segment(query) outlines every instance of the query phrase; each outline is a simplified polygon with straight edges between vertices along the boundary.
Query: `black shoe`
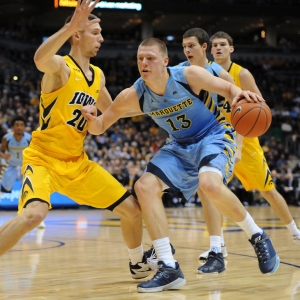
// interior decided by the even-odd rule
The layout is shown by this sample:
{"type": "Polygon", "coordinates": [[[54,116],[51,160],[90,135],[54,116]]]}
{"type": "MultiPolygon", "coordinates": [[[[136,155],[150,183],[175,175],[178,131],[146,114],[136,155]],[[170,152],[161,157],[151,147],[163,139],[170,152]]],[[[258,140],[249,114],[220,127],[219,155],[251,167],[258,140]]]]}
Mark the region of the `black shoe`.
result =
{"type": "Polygon", "coordinates": [[[212,273],[210,274],[217,273],[221,273],[225,271],[226,270],[223,255],[222,253],[218,253],[218,254],[212,251],[210,251],[205,264],[198,268],[198,273],[206,273],[204,274],[212,273]]]}
{"type": "Polygon", "coordinates": [[[134,279],[142,279],[150,275],[152,271],[152,269],[150,265],[148,264],[146,255],[144,253],[142,261],[134,265],[133,265],[130,260],[129,265],[129,266],[131,277],[134,279]]]}
{"type": "Polygon", "coordinates": [[[186,284],[183,273],[182,273],[178,263],[176,261],[175,264],[175,269],[166,265],[163,261],[159,261],[158,264],[158,269],[156,273],[152,279],[148,281],[144,282],[138,284],[137,289],[138,292],[160,292],[164,290],[175,289],[176,289],[186,284]]]}
{"type": "MultiPolygon", "coordinates": [[[[147,262],[152,269],[154,270],[158,270],[158,261],[157,256],[155,250],[156,249],[152,246],[149,250],[145,251],[144,254],[146,256],[147,262]]],[[[172,254],[174,255],[176,251],[174,247],[170,243],[172,254]]]]}
{"type": "Polygon", "coordinates": [[[272,244],[271,240],[268,235],[264,232],[260,233],[258,233],[253,235],[251,239],[249,241],[252,245],[253,246],[257,256],[260,270],[263,274],[272,273],[276,272],[279,266],[280,260],[272,244]]]}

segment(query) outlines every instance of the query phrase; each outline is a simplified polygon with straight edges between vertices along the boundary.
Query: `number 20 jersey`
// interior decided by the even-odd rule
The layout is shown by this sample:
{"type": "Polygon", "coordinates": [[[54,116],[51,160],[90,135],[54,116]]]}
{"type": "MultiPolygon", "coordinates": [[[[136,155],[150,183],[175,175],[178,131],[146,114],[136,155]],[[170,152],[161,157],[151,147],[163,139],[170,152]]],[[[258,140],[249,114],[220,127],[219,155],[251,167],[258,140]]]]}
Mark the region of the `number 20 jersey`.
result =
{"type": "Polygon", "coordinates": [[[59,89],[50,93],[45,93],[41,92],[40,105],[40,116],[38,129],[32,133],[32,140],[30,147],[42,152],[47,155],[60,159],[65,160],[82,155],[84,141],[87,131],[87,123],[81,113],[81,108],[86,105],[91,105],[96,104],[100,90],[100,80],[101,76],[100,69],[90,64],[90,69],[92,73],[92,80],[89,81],[81,69],[71,56],[63,56],[70,69],[69,79],[65,85],[59,89]]]}

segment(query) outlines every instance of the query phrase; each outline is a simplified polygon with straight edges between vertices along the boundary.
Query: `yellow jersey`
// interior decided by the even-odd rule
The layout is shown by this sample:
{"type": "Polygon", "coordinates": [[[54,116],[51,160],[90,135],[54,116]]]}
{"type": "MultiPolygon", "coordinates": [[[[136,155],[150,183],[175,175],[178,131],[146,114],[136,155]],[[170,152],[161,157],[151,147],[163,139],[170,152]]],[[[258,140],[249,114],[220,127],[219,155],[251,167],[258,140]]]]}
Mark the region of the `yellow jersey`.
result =
{"type": "Polygon", "coordinates": [[[41,92],[40,103],[40,109],[39,126],[37,130],[32,133],[32,140],[29,146],[48,155],[59,159],[66,160],[80,156],[83,151],[84,139],[87,132],[87,122],[81,114],[81,108],[86,105],[94,105],[97,101],[100,89],[101,72],[99,68],[90,64],[90,69],[92,73],[92,80],[89,82],[84,73],[76,62],[71,56],[68,55],[63,57],[70,70],[70,74],[67,83],[59,89],[50,93],[45,93],[41,92]]]}
{"type": "MultiPolygon", "coordinates": [[[[239,65],[235,63],[232,63],[228,71],[229,75],[230,74],[234,81],[235,85],[241,88],[242,90],[242,87],[240,81],[240,76],[239,78],[240,73],[243,68],[239,65]]],[[[220,102],[219,100],[219,106],[223,107],[222,108],[222,111],[226,118],[229,123],[231,124],[231,107],[227,99],[222,98],[220,102]]],[[[258,138],[252,138],[244,137],[244,142],[255,143],[255,144],[259,143],[258,138]]]]}

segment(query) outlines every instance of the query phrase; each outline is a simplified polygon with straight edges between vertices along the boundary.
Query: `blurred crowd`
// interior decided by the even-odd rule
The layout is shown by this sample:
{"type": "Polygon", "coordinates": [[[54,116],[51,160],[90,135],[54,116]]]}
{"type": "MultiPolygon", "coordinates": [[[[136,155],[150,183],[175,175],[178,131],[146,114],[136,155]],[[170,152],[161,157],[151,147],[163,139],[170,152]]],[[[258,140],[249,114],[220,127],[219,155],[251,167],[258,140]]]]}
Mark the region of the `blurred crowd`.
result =
{"type": "MultiPolygon", "coordinates": [[[[300,86],[298,85],[300,74],[300,61],[292,60],[274,59],[266,57],[258,60],[240,59],[236,62],[249,69],[255,77],[257,84],[272,110],[273,120],[271,127],[265,135],[260,138],[274,181],[278,189],[284,196],[290,205],[299,205],[299,197],[298,193],[300,172],[300,86]]],[[[144,170],[145,166],[158,149],[164,144],[167,137],[165,132],[158,127],[147,115],[120,120],[101,136],[92,136],[88,134],[85,140],[84,148],[90,159],[95,161],[106,169],[131,191],[135,182],[144,170]]],[[[38,111],[40,90],[41,74],[34,65],[33,60],[34,52],[29,47],[27,51],[8,47],[0,47],[0,138],[10,130],[10,121],[16,115],[21,115],[27,118],[27,131],[31,132],[38,127],[38,111]]],[[[114,57],[101,57],[101,54],[92,60],[92,63],[100,67],[106,76],[107,87],[113,98],[123,89],[132,85],[139,76],[135,56],[129,57],[119,54],[114,57]]],[[[265,203],[260,198],[258,202],[255,192],[248,193],[244,191],[238,180],[234,179],[229,185],[232,190],[236,192],[245,205],[255,205],[265,203]]],[[[170,195],[165,195],[163,199],[165,206],[180,206],[180,199],[170,195]]],[[[172,55],[169,66],[179,64],[179,55],[172,55]]],[[[190,201],[197,205],[201,205],[200,199],[195,195],[190,201]]]]}

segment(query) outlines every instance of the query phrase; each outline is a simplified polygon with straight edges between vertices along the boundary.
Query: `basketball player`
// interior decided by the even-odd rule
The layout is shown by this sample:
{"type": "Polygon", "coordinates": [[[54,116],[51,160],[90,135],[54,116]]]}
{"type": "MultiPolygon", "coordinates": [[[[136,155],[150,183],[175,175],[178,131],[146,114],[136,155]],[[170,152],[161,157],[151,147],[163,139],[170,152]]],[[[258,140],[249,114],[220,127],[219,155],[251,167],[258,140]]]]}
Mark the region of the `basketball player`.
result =
{"type": "Polygon", "coordinates": [[[89,105],[82,108],[83,114],[88,122],[88,131],[92,134],[101,134],[115,122],[129,113],[135,115],[147,113],[155,122],[169,133],[170,141],[157,152],[147,165],[146,171],[138,180],[135,185],[135,191],[140,204],[144,220],[158,258],[158,270],[151,280],[138,284],[138,292],[157,292],[165,290],[178,288],[186,283],[178,263],[174,260],[168,236],[168,224],[161,198],[162,191],[169,189],[182,193],[187,200],[194,193],[199,185],[201,189],[214,203],[222,213],[239,224],[246,231],[255,247],[259,247],[261,252],[258,258],[260,270],[264,273],[274,273],[278,267],[279,259],[268,236],[256,225],[239,200],[224,184],[231,175],[235,158],[235,131],[222,114],[207,90],[212,91],[232,100],[234,104],[243,97],[250,101],[258,102],[263,101],[262,97],[250,92],[244,91],[230,83],[214,76],[204,69],[196,66],[182,67],[168,67],[168,57],[166,45],[159,39],[151,38],[143,41],[138,47],[137,58],[138,68],[141,76],[130,88],[126,89],[119,94],[111,105],[102,115],[97,117],[97,110],[95,106],[89,105]]]}
{"type": "MultiPolygon", "coordinates": [[[[6,162],[0,184],[1,186],[1,192],[6,193],[11,193],[14,184],[17,179],[21,180],[22,178],[20,171],[22,164],[22,155],[23,151],[29,144],[31,140],[31,135],[25,131],[26,123],[25,119],[21,116],[17,116],[11,120],[11,126],[12,132],[8,133],[3,136],[1,144],[0,157],[6,161],[6,162]]],[[[45,224],[43,220],[38,226],[38,228],[45,228],[45,224]]]]}
{"type": "Polygon", "coordinates": [[[81,113],[82,107],[88,104],[95,104],[102,113],[111,103],[111,98],[105,86],[105,78],[102,71],[89,63],[91,57],[96,56],[103,40],[98,18],[90,13],[99,1],[78,1],[73,17],[69,17],[66,24],[57,32],[46,40],[36,51],[34,59],[37,68],[44,73],[41,89],[40,116],[40,127],[32,133],[32,140],[29,147],[23,151],[23,183],[20,196],[18,216],[4,224],[0,229],[0,256],[14,246],[23,235],[40,224],[51,207],[50,194],[56,191],[66,195],[78,203],[98,208],[108,209],[120,215],[123,236],[129,251],[131,275],[135,278],[143,278],[151,274],[151,268],[147,265],[141,244],[142,234],[142,224],[141,213],[139,205],[132,195],[111,175],[96,163],[89,160],[83,149],[83,141],[87,132],[87,123],[81,113]],[[68,39],[71,44],[70,54],[63,57],[55,54],[68,39]]]}
{"type": "MultiPolygon", "coordinates": [[[[249,138],[245,137],[242,141],[241,154],[241,160],[235,165],[233,173],[241,182],[247,191],[257,189],[261,192],[262,196],[267,200],[277,215],[287,227],[290,232],[295,243],[300,245],[300,233],[292,217],[285,200],[276,189],[274,184],[262,149],[257,138],[249,138]]],[[[235,82],[235,84],[244,90],[250,90],[260,95],[260,92],[251,73],[246,69],[232,62],[230,55],[234,50],[232,38],[226,32],[217,32],[211,38],[211,52],[216,62],[229,72],[235,82]]],[[[210,237],[210,250],[200,255],[199,258],[203,260],[207,259],[212,249],[218,252],[222,252],[227,257],[227,253],[221,228],[222,220],[222,216],[213,203],[213,201],[209,201],[206,197],[201,198],[204,210],[204,214],[210,237]]],[[[219,97],[219,105],[227,119],[230,123],[230,117],[231,109],[229,101],[227,99],[219,97]]],[[[219,271],[215,263],[208,273],[219,271]]],[[[197,55],[193,52],[193,59],[197,55]]]]}

